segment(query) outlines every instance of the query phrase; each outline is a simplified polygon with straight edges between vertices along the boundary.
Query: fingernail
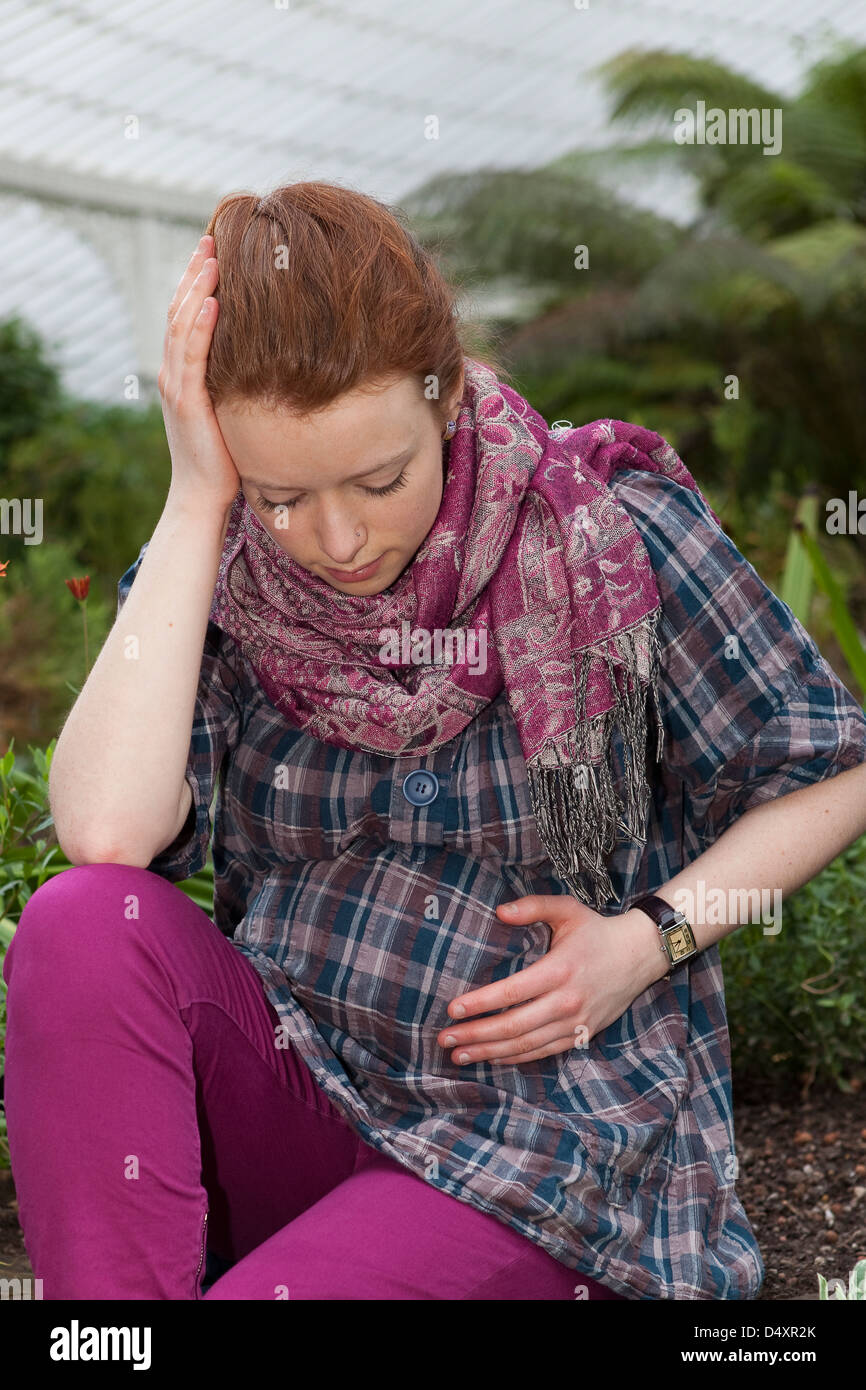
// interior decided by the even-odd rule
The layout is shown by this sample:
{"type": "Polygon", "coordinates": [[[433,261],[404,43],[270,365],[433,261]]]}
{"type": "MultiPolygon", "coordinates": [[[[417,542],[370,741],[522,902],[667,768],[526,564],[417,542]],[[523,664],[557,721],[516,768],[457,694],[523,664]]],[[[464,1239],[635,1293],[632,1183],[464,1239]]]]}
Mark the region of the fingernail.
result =
{"type": "Polygon", "coordinates": [[[462,1052],[457,1055],[456,1060],[458,1064],[468,1063],[470,1059],[470,1054],[467,1052],[462,1052]]]}
{"type": "Polygon", "coordinates": [[[464,1006],[460,1004],[456,1004],[452,1006],[452,1011],[453,1015],[460,1017],[464,1016],[466,1011],[464,1006]]]}
{"type": "Polygon", "coordinates": [[[444,1040],[444,1046],[452,1046],[457,1044],[458,1040],[456,1036],[452,1034],[446,1034],[444,1040]]]}

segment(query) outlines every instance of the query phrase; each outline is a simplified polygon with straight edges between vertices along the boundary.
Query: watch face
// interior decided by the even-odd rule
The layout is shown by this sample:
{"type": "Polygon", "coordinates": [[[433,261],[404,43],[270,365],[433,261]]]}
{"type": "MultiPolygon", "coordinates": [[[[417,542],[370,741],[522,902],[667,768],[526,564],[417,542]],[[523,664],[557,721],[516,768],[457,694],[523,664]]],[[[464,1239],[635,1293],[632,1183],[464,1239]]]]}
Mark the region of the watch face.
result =
{"type": "Polygon", "coordinates": [[[694,943],[691,932],[689,927],[680,926],[667,934],[667,941],[669,945],[672,960],[678,960],[690,954],[694,948],[694,943]]]}

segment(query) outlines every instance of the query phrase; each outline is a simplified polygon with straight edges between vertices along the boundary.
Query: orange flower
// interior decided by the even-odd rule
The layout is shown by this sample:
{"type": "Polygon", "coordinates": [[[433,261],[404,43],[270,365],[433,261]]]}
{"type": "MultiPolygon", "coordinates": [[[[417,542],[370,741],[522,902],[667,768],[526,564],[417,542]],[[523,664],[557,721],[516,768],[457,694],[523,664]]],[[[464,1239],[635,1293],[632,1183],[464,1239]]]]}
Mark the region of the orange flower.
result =
{"type": "Polygon", "coordinates": [[[68,579],[64,581],[76,599],[81,601],[87,598],[89,591],[90,576],[88,575],[83,578],[68,579]]]}
{"type": "Polygon", "coordinates": [[[0,562],[0,578],[7,578],[6,571],[9,562],[8,561],[4,562],[0,562]]]}
{"type": "Polygon", "coordinates": [[[85,668],[85,681],[89,674],[88,640],[87,623],[86,600],[89,592],[90,576],[86,575],[82,578],[65,579],[65,583],[76,600],[80,602],[83,625],[85,668]]]}

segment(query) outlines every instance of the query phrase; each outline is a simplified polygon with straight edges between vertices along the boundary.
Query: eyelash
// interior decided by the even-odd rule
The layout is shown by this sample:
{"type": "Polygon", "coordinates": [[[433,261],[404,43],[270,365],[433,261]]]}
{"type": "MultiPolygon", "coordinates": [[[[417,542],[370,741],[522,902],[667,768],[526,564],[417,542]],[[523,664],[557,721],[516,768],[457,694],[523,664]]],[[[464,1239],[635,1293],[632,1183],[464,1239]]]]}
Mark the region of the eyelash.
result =
{"type": "MultiPolygon", "coordinates": [[[[363,488],[369,495],[382,496],[395,491],[405,485],[405,467],[395,480],[390,484],[382,488],[363,488]]],[[[291,508],[295,506],[299,499],[295,498],[283,503],[275,503],[265,498],[259,493],[257,499],[259,505],[267,511],[274,511],[281,507],[291,508]]]]}

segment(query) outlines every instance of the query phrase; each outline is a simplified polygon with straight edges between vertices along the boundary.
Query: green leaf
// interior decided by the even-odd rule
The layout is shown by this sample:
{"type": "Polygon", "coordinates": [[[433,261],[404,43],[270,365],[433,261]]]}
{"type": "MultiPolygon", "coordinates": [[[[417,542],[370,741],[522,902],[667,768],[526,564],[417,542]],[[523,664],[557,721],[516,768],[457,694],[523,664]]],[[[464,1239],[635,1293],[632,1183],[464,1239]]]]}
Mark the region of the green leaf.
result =
{"type": "Polygon", "coordinates": [[[829,599],[831,622],[846,659],[863,692],[866,698],[866,652],[844,600],[842,592],[832,574],[816,541],[805,529],[801,528],[799,532],[812,566],[816,582],[829,599]]]}
{"type": "MultiPolygon", "coordinates": [[[[811,563],[796,526],[789,533],[787,551],[780,592],[781,598],[804,626],[808,625],[814,581],[811,563]]],[[[818,500],[816,494],[805,494],[799,501],[796,517],[812,536],[816,533],[818,500]]]]}

